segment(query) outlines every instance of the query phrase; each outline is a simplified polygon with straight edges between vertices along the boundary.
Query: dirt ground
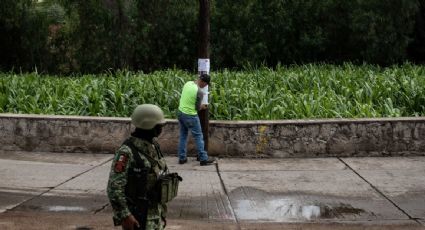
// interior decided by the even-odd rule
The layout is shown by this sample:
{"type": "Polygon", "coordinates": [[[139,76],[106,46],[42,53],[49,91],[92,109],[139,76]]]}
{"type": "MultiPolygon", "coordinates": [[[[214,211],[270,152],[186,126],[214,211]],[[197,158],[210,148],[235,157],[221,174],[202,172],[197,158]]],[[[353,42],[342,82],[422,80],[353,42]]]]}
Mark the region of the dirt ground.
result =
{"type": "MultiPolygon", "coordinates": [[[[78,230],[92,230],[96,229],[115,230],[122,229],[119,227],[113,227],[112,220],[110,214],[100,213],[94,215],[92,214],[85,215],[72,213],[28,212],[9,211],[5,213],[0,214],[0,230],[34,229],[53,230],[61,229],[78,230]]],[[[400,230],[414,230],[425,229],[419,225],[412,225],[396,223],[369,224],[325,223],[241,223],[237,224],[232,222],[222,222],[191,220],[184,220],[170,219],[165,230],[190,230],[194,229],[207,230],[277,230],[285,229],[283,230],[400,230]]]]}

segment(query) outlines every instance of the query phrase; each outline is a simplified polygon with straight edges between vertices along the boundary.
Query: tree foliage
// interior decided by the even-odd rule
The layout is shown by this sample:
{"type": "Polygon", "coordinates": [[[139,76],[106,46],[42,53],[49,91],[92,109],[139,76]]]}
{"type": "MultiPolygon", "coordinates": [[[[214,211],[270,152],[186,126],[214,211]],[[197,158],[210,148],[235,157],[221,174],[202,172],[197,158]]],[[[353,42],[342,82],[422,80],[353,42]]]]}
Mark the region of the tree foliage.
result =
{"type": "MultiPolygon", "coordinates": [[[[191,70],[195,70],[197,54],[198,1],[181,0],[177,1],[163,0],[45,0],[41,2],[33,0],[3,0],[0,4],[0,33],[8,36],[0,36],[0,70],[35,70],[54,73],[69,74],[75,72],[88,73],[122,69],[150,71],[174,67],[191,70]]],[[[211,48],[212,68],[215,69],[262,65],[274,67],[280,64],[285,65],[316,62],[339,63],[349,62],[388,65],[400,63],[407,61],[423,63],[425,55],[425,0],[394,0],[390,1],[370,0],[343,1],[337,0],[271,0],[267,1],[253,0],[211,0],[211,48]]]]}

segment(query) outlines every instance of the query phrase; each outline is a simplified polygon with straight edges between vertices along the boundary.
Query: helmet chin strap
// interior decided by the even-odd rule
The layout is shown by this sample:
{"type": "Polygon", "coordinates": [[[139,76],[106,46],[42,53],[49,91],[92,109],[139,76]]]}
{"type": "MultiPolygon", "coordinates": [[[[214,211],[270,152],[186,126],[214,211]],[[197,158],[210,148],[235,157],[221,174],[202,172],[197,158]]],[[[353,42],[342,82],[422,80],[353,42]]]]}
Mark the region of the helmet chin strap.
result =
{"type": "Polygon", "coordinates": [[[155,134],[154,132],[155,137],[157,137],[162,133],[162,129],[163,125],[156,125],[154,128],[155,134]]]}
{"type": "Polygon", "coordinates": [[[131,136],[142,139],[146,140],[150,142],[152,142],[153,138],[157,136],[155,136],[156,132],[155,129],[146,130],[138,128],[137,127],[133,133],[131,133],[131,136]]]}
{"type": "Polygon", "coordinates": [[[157,137],[162,133],[162,129],[163,125],[158,124],[152,129],[148,130],[137,128],[135,130],[132,134],[131,132],[131,136],[139,138],[152,142],[153,138],[157,137]]]}

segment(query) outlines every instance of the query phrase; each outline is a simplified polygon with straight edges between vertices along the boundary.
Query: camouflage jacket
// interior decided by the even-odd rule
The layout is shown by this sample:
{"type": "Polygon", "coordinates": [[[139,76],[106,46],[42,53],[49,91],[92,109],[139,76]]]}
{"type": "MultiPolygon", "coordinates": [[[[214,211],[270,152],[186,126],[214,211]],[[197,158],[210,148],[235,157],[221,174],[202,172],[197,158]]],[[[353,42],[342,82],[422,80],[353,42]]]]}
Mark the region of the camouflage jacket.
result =
{"type": "MultiPolygon", "coordinates": [[[[165,160],[160,152],[159,148],[154,145],[159,146],[156,142],[152,143],[142,139],[134,137],[130,137],[129,140],[137,150],[137,152],[132,152],[132,148],[124,144],[119,148],[115,154],[112,164],[108,182],[107,193],[109,199],[114,213],[113,219],[115,225],[120,225],[124,219],[131,214],[127,201],[126,192],[125,190],[127,185],[129,169],[136,167],[136,162],[133,154],[138,154],[143,161],[145,167],[151,170],[152,166],[145,154],[156,160],[158,164],[153,169],[156,175],[155,177],[148,177],[147,186],[148,189],[152,188],[155,183],[158,176],[167,169],[165,160]]],[[[160,204],[149,205],[147,220],[160,219],[166,207],[164,207],[160,204]]]]}

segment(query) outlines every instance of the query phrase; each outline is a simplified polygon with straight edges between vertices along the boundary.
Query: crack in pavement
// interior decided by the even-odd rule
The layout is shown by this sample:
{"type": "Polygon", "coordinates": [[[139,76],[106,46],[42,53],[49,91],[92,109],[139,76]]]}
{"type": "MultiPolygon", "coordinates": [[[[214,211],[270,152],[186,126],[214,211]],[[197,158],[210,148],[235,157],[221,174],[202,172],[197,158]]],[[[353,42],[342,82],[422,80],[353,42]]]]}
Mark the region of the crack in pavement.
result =
{"type": "Polygon", "coordinates": [[[228,192],[226,187],[225,186],[219,167],[218,162],[216,164],[216,171],[220,180],[221,185],[223,190],[224,190],[226,197],[229,203],[231,212],[234,217],[234,219],[237,225],[238,230],[241,230],[241,226],[237,217],[235,213],[234,209],[230,200],[228,192]]]}
{"type": "Polygon", "coordinates": [[[109,203],[107,203],[100,208],[95,210],[93,214],[96,214],[100,212],[105,209],[105,208],[109,206],[109,203]]]}
{"type": "Polygon", "coordinates": [[[64,184],[78,177],[103,165],[109,162],[114,158],[112,157],[110,157],[110,158],[84,171],[75,175],[68,179],[52,187],[48,187],[49,189],[39,194],[21,202],[17,204],[13,207],[7,210],[13,210],[20,206],[37,198],[42,196],[47,193],[64,184]]]}
{"type": "Polygon", "coordinates": [[[394,206],[400,211],[408,217],[409,219],[414,221],[421,225],[424,225],[417,219],[419,218],[415,218],[410,215],[387,196],[375,186],[365,178],[362,176],[347,163],[339,157],[336,158],[341,161],[344,165],[358,176],[364,181],[367,183],[379,194],[394,206]]]}

